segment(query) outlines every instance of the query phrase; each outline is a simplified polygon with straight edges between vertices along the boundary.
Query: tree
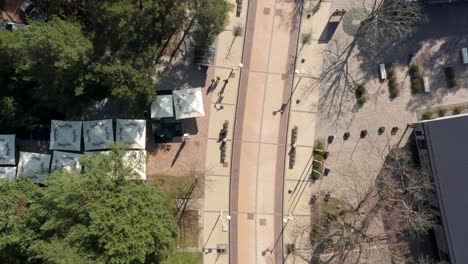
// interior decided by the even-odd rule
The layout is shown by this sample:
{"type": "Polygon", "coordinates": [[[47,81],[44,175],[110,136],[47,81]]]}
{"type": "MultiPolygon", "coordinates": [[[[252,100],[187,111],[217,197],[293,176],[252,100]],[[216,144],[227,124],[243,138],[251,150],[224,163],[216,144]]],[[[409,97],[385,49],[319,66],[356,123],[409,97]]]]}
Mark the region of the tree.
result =
{"type": "Polygon", "coordinates": [[[96,99],[101,99],[109,96],[117,101],[126,107],[126,112],[131,113],[141,113],[150,106],[151,102],[155,99],[156,95],[153,85],[152,80],[147,73],[137,70],[130,65],[117,60],[110,62],[98,62],[90,65],[87,77],[87,85],[86,94],[94,95],[96,99]]]}
{"type": "Polygon", "coordinates": [[[7,87],[1,92],[5,96],[12,96],[25,110],[37,113],[58,112],[64,112],[76,101],[76,96],[81,94],[83,88],[82,73],[89,62],[92,51],[91,42],[84,37],[79,24],[55,18],[50,23],[33,23],[26,29],[19,32],[0,31],[0,61],[3,84],[7,87]]]}
{"type": "Polygon", "coordinates": [[[357,28],[357,32],[352,40],[346,43],[340,43],[336,41],[328,50],[325,50],[326,59],[322,73],[315,78],[316,84],[322,87],[321,104],[328,108],[329,114],[336,114],[338,117],[342,112],[343,103],[351,99],[350,94],[354,93],[354,88],[361,80],[356,79],[355,72],[351,72],[352,67],[348,64],[351,59],[361,55],[357,60],[361,61],[362,57],[366,57],[372,61],[382,61],[376,57],[381,57],[381,51],[390,48],[397,40],[401,40],[415,30],[417,26],[425,21],[425,17],[421,5],[415,1],[409,3],[405,0],[371,0],[371,6],[365,4],[369,2],[363,0],[362,2],[366,15],[357,28]]]}
{"type": "Polygon", "coordinates": [[[203,47],[207,47],[211,45],[215,39],[217,35],[221,33],[225,28],[229,20],[229,12],[233,9],[233,5],[225,0],[197,0],[197,3],[195,11],[194,16],[197,26],[195,34],[195,41],[197,45],[203,47]]]}
{"type": "Polygon", "coordinates": [[[410,33],[414,31],[418,24],[422,23],[425,19],[423,14],[421,5],[415,2],[409,3],[405,0],[393,0],[389,1],[381,0],[373,0],[371,8],[366,8],[367,17],[361,22],[360,29],[358,32],[363,37],[373,41],[380,40],[385,40],[389,42],[396,39],[401,39],[405,37],[410,33]]]}
{"type": "Polygon", "coordinates": [[[0,181],[0,252],[1,263],[159,263],[167,257],[177,237],[177,228],[168,198],[155,187],[136,180],[128,180],[136,177],[128,163],[122,160],[122,154],[114,150],[109,156],[101,155],[86,156],[81,161],[86,168],[83,173],[61,171],[55,172],[46,178],[43,188],[37,186],[24,177],[17,181],[0,181]]]}

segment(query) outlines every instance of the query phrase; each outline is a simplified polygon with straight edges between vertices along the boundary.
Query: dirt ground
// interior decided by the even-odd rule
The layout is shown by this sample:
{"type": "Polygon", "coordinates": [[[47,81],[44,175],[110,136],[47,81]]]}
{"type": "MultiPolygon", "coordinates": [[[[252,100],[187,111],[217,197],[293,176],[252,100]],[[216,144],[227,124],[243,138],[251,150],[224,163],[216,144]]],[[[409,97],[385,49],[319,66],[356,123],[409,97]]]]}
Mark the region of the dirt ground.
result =
{"type": "Polygon", "coordinates": [[[2,19],[8,21],[19,23],[23,23],[24,22],[20,14],[19,7],[22,1],[23,0],[0,0],[1,18],[2,19]]]}

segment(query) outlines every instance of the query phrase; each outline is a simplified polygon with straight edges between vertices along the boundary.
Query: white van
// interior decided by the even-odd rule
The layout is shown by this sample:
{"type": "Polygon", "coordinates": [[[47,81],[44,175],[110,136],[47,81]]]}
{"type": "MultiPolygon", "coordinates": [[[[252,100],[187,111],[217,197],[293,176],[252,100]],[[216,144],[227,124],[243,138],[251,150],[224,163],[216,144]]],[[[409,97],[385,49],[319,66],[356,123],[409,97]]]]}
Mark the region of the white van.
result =
{"type": "Polygon", "coordinates": [[[423,83],[424,89],[426,93],[430,92],[430,86],[428,77],[424,76],[423,79],[423,83]]]}
{"type": "Polygon", "coordinates": [[[462,56],[462,60],[463,64],[468,64],[468,52],[467,48],[462,48],[461,51],[462,56]]]}

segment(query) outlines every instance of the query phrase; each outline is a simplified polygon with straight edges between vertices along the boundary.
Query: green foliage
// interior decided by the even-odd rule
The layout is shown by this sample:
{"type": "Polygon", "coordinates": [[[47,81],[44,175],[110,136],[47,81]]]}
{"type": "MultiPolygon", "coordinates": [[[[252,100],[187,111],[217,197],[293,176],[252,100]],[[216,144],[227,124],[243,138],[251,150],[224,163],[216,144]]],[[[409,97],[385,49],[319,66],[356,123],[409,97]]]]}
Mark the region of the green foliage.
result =
{"type": "Polygon", "coordinates": [[[203,257],[202,253],[197,253],[181,252],[177,252],[170,256],[163,264],[202,264],[203,262],[203,257]]]}
{"type": "Polygon", "coordinates": [[[110,156],[96,155],[84,157],[82,162],[86,169],[84,173],[76,172],[55,172],[44,181],[45,187],[38,187],[26,179],[10,182],[4,181],[0,182],[0,204],[1,208],[0,229],[0,258],[3,263],[158,263],[167,258],[177,236],[177,227],[171,211],[171,205],[164,195],[155,187],[136,180],[125,180],[134,176],[122,161],[120,152],[115,151],[110,156]]]}
{"type": "Polygon", "coordinates": [[[438,110],[438,113],[439,117],[442,117],[446,115],[448,111],[448,109],[444,108],[442,108],[438,110]]]}
{"type": "Polygon", "coordinates": [[[364,105],[367,101],[367,95],[366,88],[362,85],[358,85],[358,86],[355,91],[356,101],[357,99],[357,104],[360,106],[364,105]]]}
{"type": "Polygon", "coordinates": [[[229,21],[229,13],[233,8],[232,4],[225,0],[196,0],[196,9],[194,14],[194,18],[196,22],[197,26],[195,34],[195,41],[198,46],[205,47],[210,46],[213,42],[218,34],[222,32],[225,28],[229,21]]]}
{"type": "Polygon", "coordinates": [[[143,112],[144,109],[147,109],[156,96],[151,79],[148,75],[143,72],[137,70],[130,65],[118,61],[111,63],[95,63],[90,65],[88,73],[86,77],[88,85],[86,91],[96,99],[101,99],[109,95],[125,106],[128,112],[133,113],[143,112]]]}
{"type": "Polygon", "coordinates": [[[63,109],[71,102],[82,86],[81,79],[81,72],[89,61],[92,51],[92,44],[81,34],[81,27],[76,23],[55,19],[49,23],[34,23],[25,30],[18,34],[5,31],[0,31],[0,60],[11,69],[11,88],[15,90],[26,89],[26,93],[33,98],[42,107],[56,108],[63,109]]]}
{"type": "Polygon", "coordinates": [[[465,110],[465,106],[457,106],[452,109],[453,114],[459,114],[465,110]]]}
{"type": "Polygon", "coordinates": [[[433,118],[434,114],[435,113],[429,110],[425,112],[424,112],[422,116],[422,120],[429,120],[433,118]]]}
{"type": "Polygon", "coordinates": [[[328,152],[325,151],[325,144],[323,140],[316,140],[315,144],[314,145],[313,156],[312,171],[310,176],[313,181],[320,179],[323,173],[323,163],[325,159],[325,154],[328,158],[328,152]]]}

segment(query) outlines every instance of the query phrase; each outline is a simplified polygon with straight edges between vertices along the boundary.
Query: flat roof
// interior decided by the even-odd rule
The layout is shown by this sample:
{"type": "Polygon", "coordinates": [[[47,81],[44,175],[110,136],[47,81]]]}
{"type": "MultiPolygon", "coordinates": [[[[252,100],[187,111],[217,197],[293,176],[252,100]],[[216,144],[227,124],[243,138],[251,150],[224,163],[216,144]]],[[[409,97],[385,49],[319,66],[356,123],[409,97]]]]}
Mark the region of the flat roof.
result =
{"type": "Polygon", "coordinates": [[[468,242],[468,115],[461,115],[421,122],[424,129],[430,160],[432,172],[435,180],[442,220],[449,249],[452,263],[468,263],[468,250],[466,250],[468,242]]]}

